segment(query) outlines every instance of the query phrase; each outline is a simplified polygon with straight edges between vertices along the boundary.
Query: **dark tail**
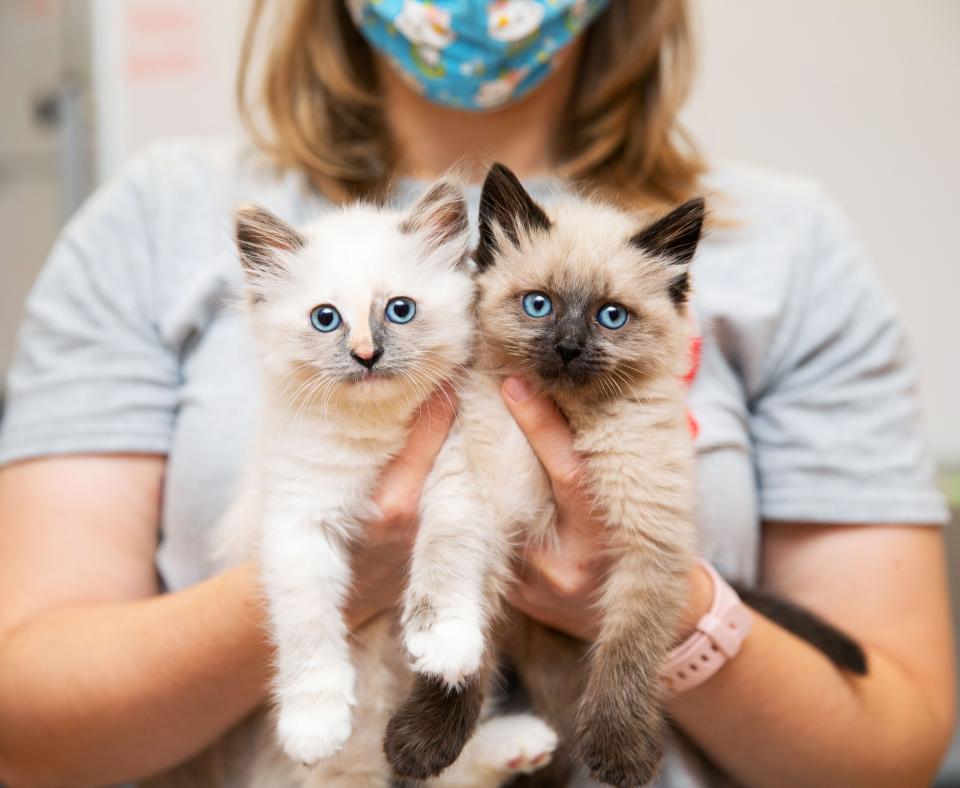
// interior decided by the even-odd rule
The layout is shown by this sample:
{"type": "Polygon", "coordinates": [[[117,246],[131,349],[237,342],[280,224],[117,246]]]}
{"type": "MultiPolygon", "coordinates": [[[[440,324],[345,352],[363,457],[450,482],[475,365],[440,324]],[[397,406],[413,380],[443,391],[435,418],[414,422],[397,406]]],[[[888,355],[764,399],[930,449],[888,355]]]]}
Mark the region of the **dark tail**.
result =
{"type": "Polygon", "coordinates": [[[737,586],[736,590],[744,603],[758,612],[815,647],[826,656],[839,668],[858,675],[866,675],[868,671],[867,658],[862,648],[855,640],[809,611],[774,595],[737,586]]]}

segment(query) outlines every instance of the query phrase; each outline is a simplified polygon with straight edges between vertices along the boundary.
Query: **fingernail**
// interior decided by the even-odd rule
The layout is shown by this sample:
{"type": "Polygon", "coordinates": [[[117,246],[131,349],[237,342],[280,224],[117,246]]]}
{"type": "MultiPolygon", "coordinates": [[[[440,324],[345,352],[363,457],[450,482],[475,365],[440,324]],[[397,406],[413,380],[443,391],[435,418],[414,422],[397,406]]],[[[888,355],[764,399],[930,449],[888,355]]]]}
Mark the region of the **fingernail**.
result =
{"type": "Polygon", "coordinates": [[[529,386],[522,378],[516,377],[508,377],[503,384],[503,390],[510,399],[517,402],[521,402],[527,399],[532,394],[529,386]]]}

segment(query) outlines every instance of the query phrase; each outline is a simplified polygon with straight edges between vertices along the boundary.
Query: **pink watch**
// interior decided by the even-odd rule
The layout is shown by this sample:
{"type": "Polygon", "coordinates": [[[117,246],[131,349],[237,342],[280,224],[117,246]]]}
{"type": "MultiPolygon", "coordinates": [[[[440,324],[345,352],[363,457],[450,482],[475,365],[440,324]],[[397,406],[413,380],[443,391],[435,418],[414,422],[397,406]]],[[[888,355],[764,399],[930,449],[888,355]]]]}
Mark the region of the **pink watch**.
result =
{"type": "Polygon", "coordinates": [[[733,589],[708,562],[701,560],[700,564],[712,579],[714,594],[710,609],[697,623],[694,633],[669,653],[662,674],[665,685],[674,693],[682,693],[699,685],[715,674],[725,663],[737,654],[753,623],[752,615],[733,589]]]}

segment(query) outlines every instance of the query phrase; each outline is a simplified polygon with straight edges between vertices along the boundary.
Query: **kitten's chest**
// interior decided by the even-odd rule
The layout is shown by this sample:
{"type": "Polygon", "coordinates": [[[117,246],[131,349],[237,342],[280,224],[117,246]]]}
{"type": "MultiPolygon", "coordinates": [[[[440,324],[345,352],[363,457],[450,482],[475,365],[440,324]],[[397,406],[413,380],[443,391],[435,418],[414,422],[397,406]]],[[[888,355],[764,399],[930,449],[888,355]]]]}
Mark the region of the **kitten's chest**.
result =
{"type": "Polygon", "coordinates": [[[498,523],[521,530],[546,528],[552,523],[555,510],[549,478],[526,437],[506,407],[499,393],[499,379],[495,376],[477,374],[462,394],[461,412],[468,414],[463,426],[465,450],[475,479],[477,491],[498,523]]]}
{"type": "Polygon", "coordinates": [[[304,430],[298,434],[278,440],[275,432],[266,438],[275,441],[264,450],[259,462],[263,491],[267,500],[280,507],[319,513],[334,513],[339,519],[362,518],[371,515],[371,501],[379,475],[392,458],[401,450],[405,439],[404,430],[381,430],[378,435],[360,437],[339,431],[334,433],[324,430],[304,430]]]}

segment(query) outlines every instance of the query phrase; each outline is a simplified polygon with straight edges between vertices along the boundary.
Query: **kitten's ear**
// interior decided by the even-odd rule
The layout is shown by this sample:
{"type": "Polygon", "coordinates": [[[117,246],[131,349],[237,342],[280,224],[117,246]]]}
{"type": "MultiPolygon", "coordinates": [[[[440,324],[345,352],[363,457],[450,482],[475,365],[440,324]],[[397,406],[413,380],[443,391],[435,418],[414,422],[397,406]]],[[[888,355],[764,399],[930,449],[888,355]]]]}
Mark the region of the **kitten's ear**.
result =
{"type": "Polygon", "coordinates": [[[306,239],[295,229],[260,206],[251,204],[238,207],[234,215],[236,239],[240,260],[248,276],[253,276],[279,270],[282,253],[296,252],[306,244],[306,239]]]}
{"type": "Polygon", "coordinates": [[[419,234],[425,239],[429,252],[449,244],[456,259],[452,261],[455,266],[461,264],[466,257],[469,238],[469,224],[467,204],[463,189],[453,180],[441,180],[430,187],[420,200],[411,208],[399,226],[402,233],[419,234]]]}
{"type": "Polygon", "coordinates": [[[529,233],[537,230],[548,231],[552,223],[543,210],[523,187],[516,175],[504,165],[497,163],[490,168],[483,184],[479,208],[479,243],[474,257],[479,269],[484,270],[491,266],[499,249],[495,230],[498,226],[512,244],[518,245],[521,233],[529,233]]]}
{"type": "Polygon", "coordinates": [[[669,263],[682,269],[670,284],[670,296],[674,303],[679,305],[686,301],[689,289],[689,280],[688,267],[695,253],[700,240],[706,211],[705,201],[701,196],[690,200],[630,238],[630,243],[648,254],[663,258],[669,263]]]}

